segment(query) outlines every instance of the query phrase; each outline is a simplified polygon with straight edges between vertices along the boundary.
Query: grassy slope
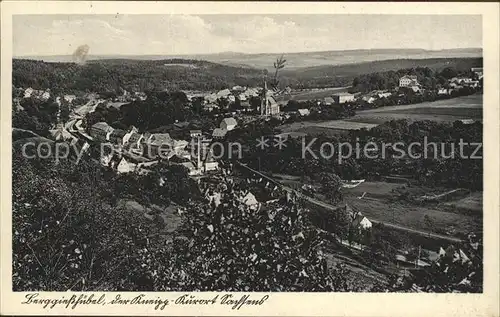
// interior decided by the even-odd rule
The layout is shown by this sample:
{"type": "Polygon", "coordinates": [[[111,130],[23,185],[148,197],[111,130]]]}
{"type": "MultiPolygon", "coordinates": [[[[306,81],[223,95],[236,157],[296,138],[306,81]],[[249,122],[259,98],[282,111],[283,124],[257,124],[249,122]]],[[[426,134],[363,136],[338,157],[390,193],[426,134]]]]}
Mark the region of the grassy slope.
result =
{"type": "Polygon", "coordinates": [[[308,78],[310,77],[355,76],[363,74],[418,67],[428,67],[434,70],[440,70],[446,67],[455,67],[462,70],[466,70],[472,67],[482,67],[482,58],[433,58],[429,59],[396,59],[376,61],[340,65],[327,65],[286,70],[281,73],[285,76],[300,76],[308,78]]]}

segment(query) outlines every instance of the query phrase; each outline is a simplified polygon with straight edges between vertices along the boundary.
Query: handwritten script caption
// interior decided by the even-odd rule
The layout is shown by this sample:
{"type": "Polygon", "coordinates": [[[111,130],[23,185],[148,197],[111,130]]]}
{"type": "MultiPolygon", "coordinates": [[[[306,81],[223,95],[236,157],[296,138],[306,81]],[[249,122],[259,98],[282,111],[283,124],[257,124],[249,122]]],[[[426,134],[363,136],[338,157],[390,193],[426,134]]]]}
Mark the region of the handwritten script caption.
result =
{"type": "Polygon", "coordinates": [[[155,310],[164,310],[167,306],[182,305],[187,306],[191,305],[200,306],[220,305],[225,306],[233,310],[239,310],[243,307],[254,306],[261,306],[269,299],[269,295],[259,296],[245,294],[241,295],[226,294],[222,295],[216,295],[209,298],[202,295],[185,294],[173,298],[163,297],[159,295],[135,294],[131,295],[125,294],[115,294],[112,296],[102,293],[88,293],[70,294],[57,297],[38,293],[28,293],[20,304],[29,305],[38,305],[44,309],[64,308],[69,309],[74,309],[79,306],[91,306],[95,305],[108,306],[139,305],[144,305],[153,306],[155,310]]]}

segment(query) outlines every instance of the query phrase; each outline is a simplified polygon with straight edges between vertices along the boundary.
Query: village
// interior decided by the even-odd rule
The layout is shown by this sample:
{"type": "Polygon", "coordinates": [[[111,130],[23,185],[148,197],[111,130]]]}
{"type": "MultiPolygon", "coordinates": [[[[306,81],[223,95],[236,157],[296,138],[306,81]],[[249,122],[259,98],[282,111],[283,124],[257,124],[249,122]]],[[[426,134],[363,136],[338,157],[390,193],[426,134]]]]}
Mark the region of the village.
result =
{"type": "MultiPolygon", "coordinates": [[[[260,13],[230,14],[135,14],[122,13],[122,9],[105,14],[13,15],[7,38],[13,40],[10,65],[8,109],[11,145],[6,166],[11,169],[11,210],[7,214],[12,224],[11,287],[14,292],[181,292],[189,302],[192,292],[266,292],[483,293],[483,256],[485,195],[483,134],[487,126],[485,104],[490,70],[481,30],[485,20],[478,15],[456,18],[451,15],[401,15],[341,14],[274,14],[260,13]]],[[[235,309],[257,309],[244,305],[235,309]]]]}

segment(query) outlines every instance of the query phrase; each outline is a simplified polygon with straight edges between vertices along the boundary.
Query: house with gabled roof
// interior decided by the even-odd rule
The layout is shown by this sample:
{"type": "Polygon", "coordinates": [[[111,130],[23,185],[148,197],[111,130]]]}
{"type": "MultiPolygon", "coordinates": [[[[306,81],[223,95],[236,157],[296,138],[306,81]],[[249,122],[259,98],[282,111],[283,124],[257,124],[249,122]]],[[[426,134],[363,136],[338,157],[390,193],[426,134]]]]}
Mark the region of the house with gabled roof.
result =
{"type": "Polygon", "coordinates": [[[230,117],[232,118],[227,118],[223,119],[220,125],[220,128],[225,130],[230,131],[234,129],[237,126],[237,122],[234,118],[230,117]]]}
{"type": "Polygon", "coordinates": [[[110,140],[110,136],[114,129],[110,125],[105,122],[98,122],[92,126],[90,130],[90,134],[93,138],[98,140],[102,142],[104,141],[108,141],[110,140]]]}
{"type": "Polygon", "coordinates": [[[118,164],[116,165],[116,169],[118,173],[127,173],[134,172],[136,167],[136,164],[129,161],[126,158],[122,157],[118,164]]]}
{"type": "Polygon", "coordinates": [[[214,139],[222,139],[226,136],[227,132],[227,130],[219,128],[215,128],[213,131],[212,136],[214,139]]]}

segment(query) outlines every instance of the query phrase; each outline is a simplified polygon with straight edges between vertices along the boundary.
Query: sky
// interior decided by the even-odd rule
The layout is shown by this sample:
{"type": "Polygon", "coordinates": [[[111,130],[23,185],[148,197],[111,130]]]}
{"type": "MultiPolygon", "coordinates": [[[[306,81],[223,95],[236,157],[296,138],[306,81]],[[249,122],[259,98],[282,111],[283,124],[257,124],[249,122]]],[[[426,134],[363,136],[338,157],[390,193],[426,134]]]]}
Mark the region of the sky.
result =
{"type": "Polygon", "coordinates": [[[13,56],[71,55],[80,45],[88,45],[90,55],[175,55],[206,54],[224,52],[259,53],[284,53],[314,51],[397,48],[415,48],[433,50],[457,48],[482,48],[482,21],[479,15],[324,15],[236,15],[19,15],[13,17],[13,56]]]}

